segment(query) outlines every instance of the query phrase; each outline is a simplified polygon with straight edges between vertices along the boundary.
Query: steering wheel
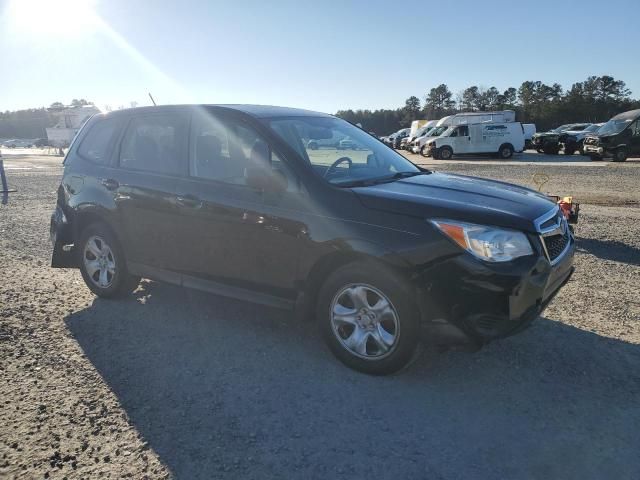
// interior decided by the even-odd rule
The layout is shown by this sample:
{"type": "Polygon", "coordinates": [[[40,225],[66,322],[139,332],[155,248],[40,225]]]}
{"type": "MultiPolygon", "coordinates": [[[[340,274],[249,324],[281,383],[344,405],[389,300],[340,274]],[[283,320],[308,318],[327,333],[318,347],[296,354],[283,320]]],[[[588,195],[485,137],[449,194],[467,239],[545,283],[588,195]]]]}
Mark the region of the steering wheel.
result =
{"type": "Polygon", "coordinates": [[[338,159],[325,171],[324,178],[328,178],[330,175],[334,174],[337,167],[339,164],[347,162],[349,166],[349,170],[351,168],[353,163],[351,159],[348,157],[342,157],[338,159]]]}

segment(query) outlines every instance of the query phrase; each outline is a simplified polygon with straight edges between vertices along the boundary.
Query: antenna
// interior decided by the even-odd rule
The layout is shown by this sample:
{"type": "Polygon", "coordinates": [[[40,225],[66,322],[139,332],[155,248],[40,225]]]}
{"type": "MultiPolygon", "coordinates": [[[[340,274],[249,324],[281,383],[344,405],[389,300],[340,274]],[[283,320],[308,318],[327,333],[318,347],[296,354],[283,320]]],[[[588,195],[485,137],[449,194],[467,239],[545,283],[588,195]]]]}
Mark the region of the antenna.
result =
{"type": "Polygon", "coordinates": [[[156,105],[156,103],[151,93],[149,91],[148,95],[152,102],[155,107],[156,105]]]}

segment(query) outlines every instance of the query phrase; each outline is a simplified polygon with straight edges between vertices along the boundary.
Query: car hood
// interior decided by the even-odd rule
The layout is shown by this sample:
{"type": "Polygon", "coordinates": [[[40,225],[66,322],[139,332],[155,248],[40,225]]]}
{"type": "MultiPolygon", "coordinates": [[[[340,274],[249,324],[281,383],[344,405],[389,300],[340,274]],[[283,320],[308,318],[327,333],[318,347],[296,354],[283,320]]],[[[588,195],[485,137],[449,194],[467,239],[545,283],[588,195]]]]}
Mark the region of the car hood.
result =
{"type": "Polygon", "coordinates": [[[555,203],[545,196],[531,189],[507,183],[467,176],[434,172],[378,185],[352,188],[366,207],[383,211],[427,218],[446,218],[532,232],[536,231],[534,221],[554,208],[555,203]]]}
{"type": "Polygon", "coordinates": [[[533,137],[553,136],[558,136],[563,133],[566,133],[566,131],[559,132],[555,132],[549,131],[547,132],[538,132],[533,135],[533,137]]]}

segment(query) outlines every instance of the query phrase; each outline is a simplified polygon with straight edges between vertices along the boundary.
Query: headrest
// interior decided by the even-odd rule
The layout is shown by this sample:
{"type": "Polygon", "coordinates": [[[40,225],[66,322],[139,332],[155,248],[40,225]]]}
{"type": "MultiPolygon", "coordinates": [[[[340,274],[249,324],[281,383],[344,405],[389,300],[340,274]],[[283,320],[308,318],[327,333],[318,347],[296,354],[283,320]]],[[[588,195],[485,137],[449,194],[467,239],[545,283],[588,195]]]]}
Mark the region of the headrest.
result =
{"type": "Polygon", "coordinates": [[[154,139],[148,136],[141,136],[137,135],[135,142],[135,158],[140,161],[145,160],[149,160],[154,161],[158,155],[158,148],[156,143],[154,139]]]}
{"type": "Polygon", "coordinates": [[[250,159],[254,166],[265,166],[271,163],[270,153],[268,145],[262,140],[258,140],[254,145],[251,151],[250,159]]]}
{"type": "Polygon", "coordinates": [[[211,135],[198,136],[196,143],[196,159],[200,162],[204,162],[218,159],[221,155],[221,141],[217,136],[211,135]]]}

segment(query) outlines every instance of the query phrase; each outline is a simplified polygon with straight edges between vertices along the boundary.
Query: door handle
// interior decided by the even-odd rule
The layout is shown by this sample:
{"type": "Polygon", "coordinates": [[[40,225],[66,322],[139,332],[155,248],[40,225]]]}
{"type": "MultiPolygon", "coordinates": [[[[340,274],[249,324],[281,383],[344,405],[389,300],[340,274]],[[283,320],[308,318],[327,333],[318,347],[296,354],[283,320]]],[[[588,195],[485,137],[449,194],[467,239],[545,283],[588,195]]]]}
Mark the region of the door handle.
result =
{"type": "Polygon", "coordinates": [[[117,180],[108,178],[110,179],[102,179],[101,182],[102,185],[109,190],[116,190],[119,186],[119,184],[117,180]]]}
{"type": "Polygon", "coordinates": [[[190,194],[185,194],[183,195],[177,195],[176,198],[177,203],[183,206],[191,208],[200,208],[202,205],[202,200],[195,196],[190,194]]]}

